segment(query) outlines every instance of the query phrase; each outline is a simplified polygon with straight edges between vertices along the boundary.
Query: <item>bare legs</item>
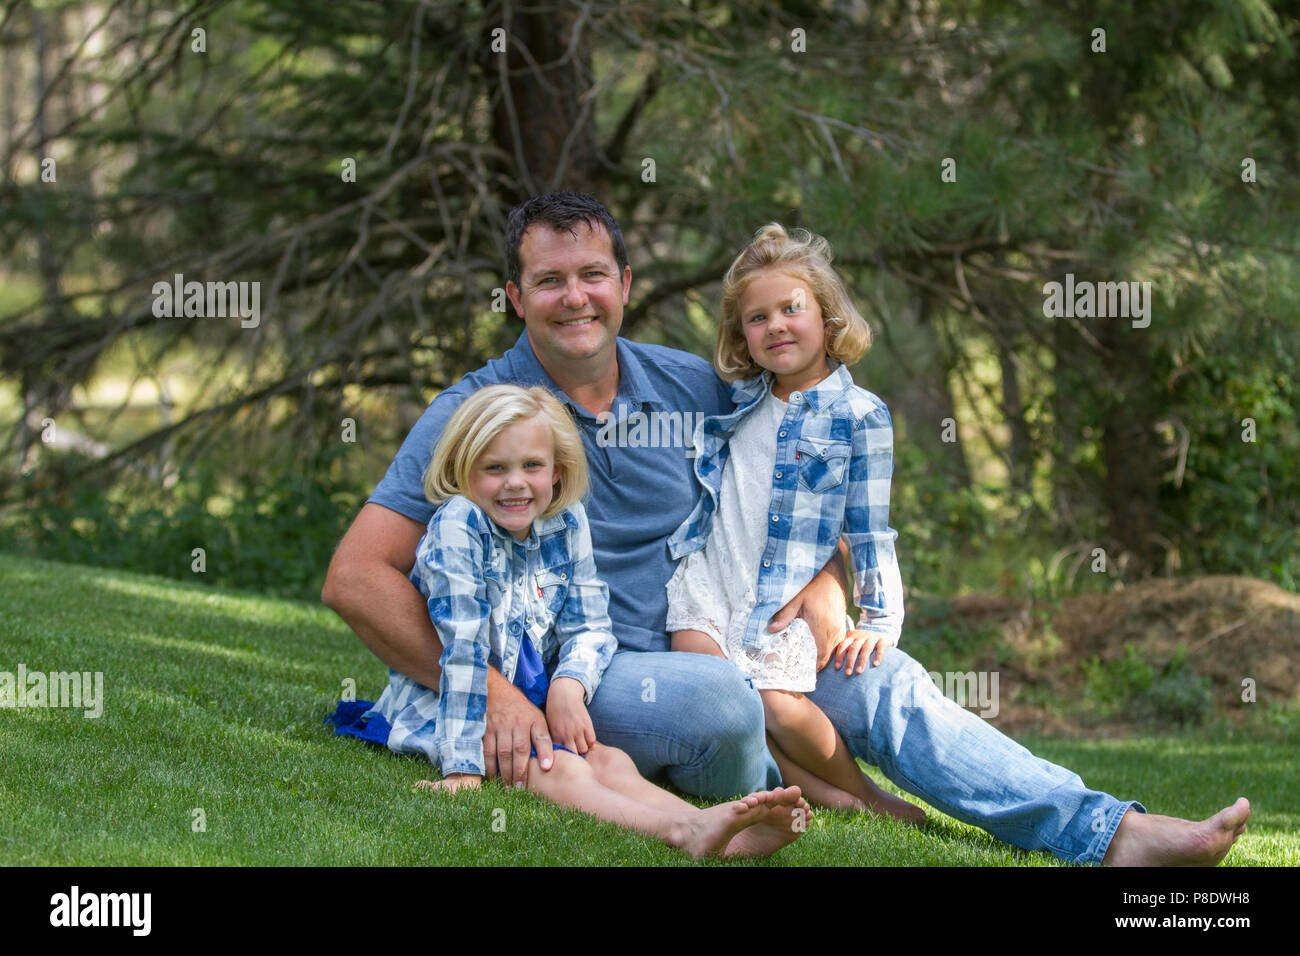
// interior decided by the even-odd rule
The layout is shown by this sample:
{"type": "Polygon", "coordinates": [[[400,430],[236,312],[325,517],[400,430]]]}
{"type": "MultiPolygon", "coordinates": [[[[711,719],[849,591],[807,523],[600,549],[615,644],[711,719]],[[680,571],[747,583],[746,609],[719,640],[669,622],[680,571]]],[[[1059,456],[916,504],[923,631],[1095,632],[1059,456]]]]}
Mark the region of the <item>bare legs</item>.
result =
{"type": "MultiPolygon", "coordinates": [[[[808,806],[797,786],[753,793],[735,801],[700,810],[641,777],[632,760],[623,751],[596,743],[584,757],[556,749],[552,769],[543,772],[535,757],[529,761],[528,788],[551,802],[577,809],[601,819],[653,836],[692,856],[753,856],[769,854],[794,841],[803,832],[808,806]]],[[[416,785],[442,789],[426,781],[416,785]]]]}
{"type": "MultiPolygon", "coordinates": [[[[827,716],[805,695],[788,691],[764,690],[759,692],[763,700],[769,747],[785,781],[797,785],[811,803],[836,809],[868,810],[917,824],[924,823],[925,813],[920,808],[881,789],[859,769],[855,759],[827,716]]],[[[672,650],[724,656],[715,641],[703,632],[683,629],[672,634],[672,650]]]]}
{"type": "MultiPolygon", "coordinates": [[[[749,795],[740,801],[761,808],[757,817],[746,817],[747,823],[726,842],[722,851],[722,856],[750,856],[767,855],[791,842],[802,832],[810,808],[796,787],[784,787],[749,795]]],[[[701,827],[700,821],[712,814],[718,814],[730,804],[702,810],[642,777],[630,757],[622,750],[598,744],[588,752],[586,762],[600,783],[646,806],[669,814],[684,815],[694,821],[693,826],[701,827]]]]}
{"type": "Polygon", "coordinates": [[[855,759],[825,713],[804,695],[790,691],[764,690],[759,693],[763,699],[770,749],[784,778],[792,782],[798,778],[808,786],[807,797],[815,803],[834,808],[871,811],[892,816],[903,821],[919,825],[927,819],[922,809],[882,789],[859,769],[855,759]],[[796,776],[786,777],[792,769],[796,776]]]}

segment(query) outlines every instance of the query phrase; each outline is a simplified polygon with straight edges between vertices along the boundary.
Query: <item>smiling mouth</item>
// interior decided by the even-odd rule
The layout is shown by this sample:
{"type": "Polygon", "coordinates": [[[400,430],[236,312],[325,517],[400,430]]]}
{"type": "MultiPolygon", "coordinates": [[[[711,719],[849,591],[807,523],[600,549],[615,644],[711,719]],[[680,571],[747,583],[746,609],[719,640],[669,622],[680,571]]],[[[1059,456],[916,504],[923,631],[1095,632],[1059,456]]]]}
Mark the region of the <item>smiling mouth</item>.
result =
{"type": "Polygon", "coordinates": [[[500,507],[510,510],[517,510],[528,507],[532,502],[532,498],[525,498],[523,499],[504,499],[497,502],[500,507]]]}
{"type": "Polygon", "coordinates": [[[769,351],[781,349],[795,345],[796,343],[792,341],[785,341],[783,342],[779,342],[772,344],[767,347],[769,351]]]}
{"type": "Polygon", "coordinates": [[[581,327],[596,321],[595,317],[580,318],[562,321],[557,324],[563,327],[581,327]]]}

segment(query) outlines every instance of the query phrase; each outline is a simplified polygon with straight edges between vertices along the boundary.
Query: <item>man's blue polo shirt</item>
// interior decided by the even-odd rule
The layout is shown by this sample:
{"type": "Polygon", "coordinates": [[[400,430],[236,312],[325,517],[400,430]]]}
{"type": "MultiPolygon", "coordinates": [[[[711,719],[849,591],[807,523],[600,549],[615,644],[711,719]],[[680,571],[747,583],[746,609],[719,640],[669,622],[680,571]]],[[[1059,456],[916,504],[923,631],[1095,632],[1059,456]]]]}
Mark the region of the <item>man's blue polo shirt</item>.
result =
{"type": "Polygon", "coordinates": [[[610,616],[621,647],[636,650],[667,651],[665,586],[674,568],[665,542],[693,510],[700,489],[694,475],[690,439],[700,419],[732,410],[729,388],[703,359],[678,350],[617,339],[619,385],[610,418],[603,422],[564,393],[539,363],[525,333],[510,350],[439,394],[414,426],[369,500],[426,525],[436,509],[423,496],[423,477],[438,438],[458,404],[476,389],[493,384],[542,385],[571,409],[586,450],[592,486],[585,503],[598,571],[610,590],[610,616]]]}

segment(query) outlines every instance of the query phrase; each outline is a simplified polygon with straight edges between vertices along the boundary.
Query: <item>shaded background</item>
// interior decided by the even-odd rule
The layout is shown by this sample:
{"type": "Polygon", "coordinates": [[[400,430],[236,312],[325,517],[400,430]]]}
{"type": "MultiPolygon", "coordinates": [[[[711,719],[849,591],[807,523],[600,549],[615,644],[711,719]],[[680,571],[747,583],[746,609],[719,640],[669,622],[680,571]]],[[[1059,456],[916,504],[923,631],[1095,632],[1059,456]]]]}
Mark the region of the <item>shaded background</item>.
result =
{"type": "Polygon", "coordinates": [[[1032,601],[1179,575],[1248,575],[1294,591],[1300,578],[1299,263],[1300,14],[1295,3],[1243,0],[1068,3],[979,2],[631,3],[192,2],[118,2],[9,2],[0,14],[0,547],[14,552],[192,578],[193,548],[205,549],[207,583],[315,600],[333,547],[431,397],[514,342],[523,322],[503,309],[505,213],[522,198],[559,187],[594,192],[623,224],[635,279],[624,334],[710,355],[723,269],[756,227],[772,219],[825,234],[877,341],[854,376],[888,403],[897,422],[894,512],[905,583],[913,595],[987,594],[1032,601]],[[1136,330],[1127,319],[1044,317],[1044,284],[1070,273],[1081,280],[1152,282],[1151,326],[1136,330]],[[261,282],[261,320],[154,317],[151,286],[178,273],[188,280],[261,282]]]}

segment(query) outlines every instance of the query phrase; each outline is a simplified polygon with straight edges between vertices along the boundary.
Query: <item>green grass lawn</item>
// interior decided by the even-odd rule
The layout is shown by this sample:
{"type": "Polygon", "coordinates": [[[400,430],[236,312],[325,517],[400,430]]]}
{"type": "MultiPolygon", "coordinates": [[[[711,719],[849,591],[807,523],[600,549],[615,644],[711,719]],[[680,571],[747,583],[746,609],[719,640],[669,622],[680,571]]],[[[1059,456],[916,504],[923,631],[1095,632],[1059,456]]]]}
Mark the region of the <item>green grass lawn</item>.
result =
{"type": "MultiPolygon", "coordinates": [[[[66,709],[0,709],[0,865],[277,865],[696,864],[659,843],[490,783],[480,792],[446,797],[412,790],[413,782],[431,776],[429,764],[333,735],[322,720],[351,678],[361,698],[375,699],[387,673],[338,619],[323,607],[98,569],[0,555],[0,671],[101,671],[104,683],[103,715],[96,720],[66,709]]],[[[1293,766],[1300,729],[1283,724],[1244,732],[1202,731],[1194,736],[1123,740],[1024,739],[1033,752],[1077,770],[1090,786],[1141,801],[1154,812],[1201,817],[1245,793],[1255,806],[1251,828],[1226,861],[1234,866],[1300,864],[1300,787],[1293,766]]],[[[928,807],[932,824],[919,831],[876,817],[815,813],[804,836],[765,865],[1058,865],[1047,854],[1019,852],[928,807]]]]}

